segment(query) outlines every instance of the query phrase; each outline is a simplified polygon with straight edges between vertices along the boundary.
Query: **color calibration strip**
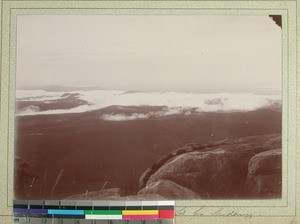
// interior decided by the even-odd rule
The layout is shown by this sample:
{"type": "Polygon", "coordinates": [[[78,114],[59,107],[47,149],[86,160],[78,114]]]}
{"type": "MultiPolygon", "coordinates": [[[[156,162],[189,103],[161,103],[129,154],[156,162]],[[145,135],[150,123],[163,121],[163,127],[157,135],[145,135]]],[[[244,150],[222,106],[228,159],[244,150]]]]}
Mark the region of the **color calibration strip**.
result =
{"type": "MultiPolygon", "coordinates": [[[[81,220],[79,219],[90,220],[127,220],[131,221],[146,220],[174,220],[174,201],[72,201],[68,200],[64,201],[45,201],[31,200],[27,201],[23,200],[14,200],[14,218],[30,217],[35,218],[58,219],[74,219],[81,220]]],[[[167,222],[172,224],[173,222],[167,222]]],[[[20,223],[19,221],[14,223],[20,223]]]]}

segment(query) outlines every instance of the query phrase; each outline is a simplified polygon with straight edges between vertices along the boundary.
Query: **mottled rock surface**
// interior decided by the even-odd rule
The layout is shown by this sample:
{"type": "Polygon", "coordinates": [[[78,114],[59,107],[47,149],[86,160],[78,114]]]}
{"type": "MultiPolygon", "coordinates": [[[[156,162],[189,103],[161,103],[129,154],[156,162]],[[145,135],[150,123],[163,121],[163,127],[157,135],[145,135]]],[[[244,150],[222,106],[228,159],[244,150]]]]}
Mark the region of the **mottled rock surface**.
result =
{"type": "Polygon", "coordinates": [[[282,156],[281,149],[275,149],[271,150],[257,154],[250,160],[248,168],[248,175],[246,185],[246,189],[250,195],[257,195],[261,197],[275,197],[281,194],[281,186],[282,182],[281,175],[282,175],[281,168],[282,156]]]}
{"type": "Polygon", "coordinates": [[[189,189],[179,185],[169,180],[158,180],[160,181],[153,182],[138,192],[140,194],[156,194],[161,195],[166,199],[175,199],[173,198],[180,199],[186,199],[184,200],[193,199],[199,199],[200,197],[198,194],[189,189]]]}
{"type": "MultiPolygon", "coordinates": [[[[159,186],[164,186],[163,181],[167,180],[190,190],[198,195],[202,198],[216,199],[233,198],[260,198],[281,197],[281,134],[270,135],[254,136],[230,140],[225,140],[207,145],[203,145],[193,144],[177,150],[162,158],[142,175],[139,181],[141,192],[151,192],[150,189],[154,192],[163,196],[169,198],[168,191],[159,190],[159,186]]],[[[174,199],[181,199],[174,194],[174,199]]]]}
{"type": "Polygon", "coordinates": [[[282,155],[281,148],[281,135],[274,134],[270,135],[253,136],[228,140],[224,140],[206,145],[194,144],[190,144],[171,153],[163,157],[151,167],[144,172],[139,181],[140,189],[136,195],[128,195],[119,188],[112,188],[89,192],[69,197],[66,199],[81,200],[85,199],[134,200],[152,200],[175,199],[191,200],[192,199],[246,199],[281,198],[281,192],[282,175],[281,160],[282,155]]]}

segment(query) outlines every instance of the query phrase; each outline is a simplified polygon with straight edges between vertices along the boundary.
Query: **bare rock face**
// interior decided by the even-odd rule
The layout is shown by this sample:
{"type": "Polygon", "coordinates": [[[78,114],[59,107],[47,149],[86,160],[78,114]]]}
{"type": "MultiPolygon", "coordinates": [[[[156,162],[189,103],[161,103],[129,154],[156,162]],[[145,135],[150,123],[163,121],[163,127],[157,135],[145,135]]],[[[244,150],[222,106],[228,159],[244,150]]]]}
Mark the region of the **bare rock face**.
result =
{"type": "MultiPolygon", "coordinates": [[[[278,184],[281,180],[277,173],[281,173],[281,168],[279,160],[281,157],[281,135],[265,135],[259,136],[248,137],[231,140],[226,140],[208,145],[202,145],[194,144],[175,151],[169,155],[164,157],[145,172],[141,177],[139,183],[141,188],[140,192],[154,192],[169,198],[168,191],[166,187],[166,180],[188,189],[197,194],[202,198],[216,199],[237,198],[250,198],[277,197],[281,196],[281,188],[278,184]],[[278,149],[275,154],[270,152],[267,152],[274,149],[278,149]],[[159,190],[158,186],[164,187],[167,191],[159,190]],[[274,180],[277,183],[275,188],[273,185],[274,180]],[[260,174],[267,171],[268,175],[260,174]],[[251,191],[251,184],[255,189],[251,191]]],[[[179,199],[174,193],[173,199],[179,199]]],[[[172,191],[170,186],[169,192],[172,191]]]]}
{"type": "Polygon", "coordinates": [[[127,195],[119,188],[104,189],[83,194],[72,196],[66,199],[81,200],[87,199],[128,200],[152,200],[175,199],[183,200],[198,199],[244,199],[249,198],[254,199],[273,198],[277,198],[281,197],[282,170],[281,165],[281,135],[270,135],[254,136],[229,140],[225,140],[210,144],[203,145],[197,144],[190,144],[171,153],[163,157],[150,168],[143,173],[139,180],[140,189],[137,195],[127,195]]]}
{"type": "Polygon", "coordinates": [[[164,200],[167,199],[162,196],[158,194],[148,194],[140,193],[142,194],[135,195],[131,195],[118,198],[118,200],[164,200]]]}
{"type": "Polygon", "coordinates": [[[198,194],[189,189],[179,185],[169,180],[160,180],[156,182],[153,182],[145,187],[145,188],[139,191],[139,194],[156,194],[161,195],[166,199],[175,199],[173,198],[180,199],[186,199],[184,200],[193,199],[199,199],[200,197],[198,194]]]}
{"type": "Polygon", "coordinates": [[[281,194],[281,187],[282,183],[281,174],[282,176],[281,168],[282,156],[281,149],[275,149],[271,150],[257,154],[250,160],[248,168],[248,174],[247,181],[245,187],[247,192],[248,190],[249,195],[257,195],[261,197],[275,197],[281,194]]]}

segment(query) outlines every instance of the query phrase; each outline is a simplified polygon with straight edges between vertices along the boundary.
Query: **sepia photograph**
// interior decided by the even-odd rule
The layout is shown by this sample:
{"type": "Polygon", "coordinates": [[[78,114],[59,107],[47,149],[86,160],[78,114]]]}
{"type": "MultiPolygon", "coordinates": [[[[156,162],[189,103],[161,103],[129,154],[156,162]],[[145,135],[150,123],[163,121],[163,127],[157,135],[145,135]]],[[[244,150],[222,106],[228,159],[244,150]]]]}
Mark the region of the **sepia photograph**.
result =
{"type": "Polygon", "coordinates": [[[282,22],[281,15],[18,15],[16,27],[17,36],[16,47],[16,90],[14,172],[14,195],[15,199],[126,200],[190,200],[213,199],[280,199],[282,195],[282,22]]]}

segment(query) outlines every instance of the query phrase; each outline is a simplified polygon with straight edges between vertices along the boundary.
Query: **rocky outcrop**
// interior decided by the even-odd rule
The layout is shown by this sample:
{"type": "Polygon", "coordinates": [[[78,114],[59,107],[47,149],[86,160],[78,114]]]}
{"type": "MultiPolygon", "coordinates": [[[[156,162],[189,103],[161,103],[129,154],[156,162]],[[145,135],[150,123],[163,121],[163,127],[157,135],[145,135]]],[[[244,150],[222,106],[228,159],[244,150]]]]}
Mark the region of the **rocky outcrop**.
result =
{"type": "Polygon", "coordinates": [[[139,181],[141,190],[139,192],[155,193],[167,198],[181,199],[182,195],[172,191],[172,187],[177,186],[173,189],[180,189],[184,188],[184,192],[191,196],[193,192],[198,196],[202,198],[216,199],[221,198],[256,198],[277,197],[281,196],[281,135],[265,135],[259,136],[248,137],[231,140],[225,140],[207,145],[200,145],[196,144],[190,145],[175,151],[169,155],[164,157],[145,172],[141,177],[139,181]],[[173,186],[168,189],[168,184],[173,186]]]}
{"type": "Polygon", "coordinates": [[[275,149],[271,150],[257,154],[250,160],[248,168],[248,173],[247,180],[245,188],[249,193],[251,195],[257,195],[261,197],[275,197],[281,194],[281,186],[282,182],[281,177],[281,161],[282,163],[281,154],[281,149],[275,149]]]}
{"type": "Polygon", "coordinates": [[[174,151],[168,155],[163,157],[150,168],[143,173],[139,180],[140,189],[136,195],[128,195],[119,188],[104,189],[83,194],[72,196],[66,199],[81,200],[87,199],[100,200],[106,199],[109,200],[148,200],[181,199],[185,200],[198,199],[244,199],[249,198],[253,199],[272,198],[277,198],[281,197],[282,170],[281,165],[281,135],[261,135],[228,140],[224,140],[214,143],[204,145],[196,144],[189,144],[184,147],[174,151]]]}
{"type": "Polygon", "coordinates": [[[142,194],[144,193],[136,195],[131,195],[120,197],[119,200],[165,200],[166,198],[160,195],[156,194],[142,194]]]}
{"type": "Polygon", "coordinates": [[[161,195],[166,199],[175,199],[173,198],[180,199],[186,199],[184,200],[193,199],[199,199],[200,197],[198,194],[189,189],[179,185],[171,181],[167,180],[159,180],[148,185],[137,193],[142,194],[156,194],[161,195]]]}

